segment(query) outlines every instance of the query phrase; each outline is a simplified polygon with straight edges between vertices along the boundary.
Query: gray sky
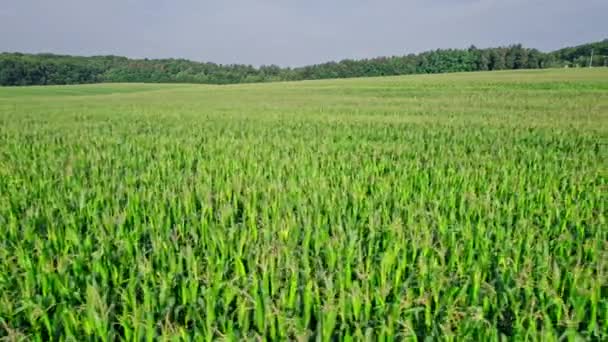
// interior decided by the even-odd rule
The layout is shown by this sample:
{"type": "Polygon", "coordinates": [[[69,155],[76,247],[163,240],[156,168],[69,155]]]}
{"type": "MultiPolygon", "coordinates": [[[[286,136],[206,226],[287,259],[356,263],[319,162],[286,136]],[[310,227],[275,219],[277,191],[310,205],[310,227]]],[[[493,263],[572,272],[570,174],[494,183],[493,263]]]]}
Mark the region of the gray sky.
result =
{"type": "Polygon", "coordinates": [[[45,52],[84,55],[112,54],[133,57],[172,57],[220,63],[269,64],[296,66],[334,60],[414,53],[437,48],[464,48],[472,44],[482,47],[519,43],[546,51],[570,45],[608,38],[608,0],[303,0],[20,0],[0,0],[0,51],[45,52]]]}

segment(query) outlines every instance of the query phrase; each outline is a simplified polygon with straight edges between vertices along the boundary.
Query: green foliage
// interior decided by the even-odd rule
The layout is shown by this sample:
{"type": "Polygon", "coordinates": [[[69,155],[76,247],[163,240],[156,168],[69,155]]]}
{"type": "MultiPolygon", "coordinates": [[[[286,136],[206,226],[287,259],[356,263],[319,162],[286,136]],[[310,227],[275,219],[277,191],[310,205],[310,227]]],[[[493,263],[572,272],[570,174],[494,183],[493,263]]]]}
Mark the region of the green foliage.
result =
{"type": "Polygon", "coordinates": [[[226,87],[191,85],[92,85],[0,89],[0,339],[15,340],[310,340],[608,340],[608,243],[606,171],[608,155],[603,144],[608,138],[608,69],[563,69],[241,85],[226,87]]]}
{"type": "Polygon", "coordinates": [[[0,54],[0,86],[78,84],[108,82],[186,83],[226,84],[361,77],[492,70],[545,68],[570,64],[587,65],[591,48],[595,48],[597,56],[592,63],[597,66],[608,65],[606,41],[562,50],[552,53],[543,53],[537,50],[524,48],[519,44],[506,47],[478,49],[473,46],[466,50],[451,49],[430,51],[415,55],[398,56],[359,60],[345,60],[291,69],[274,66],[264,66],[257,68],[247,65],[220,65],[212,63],[199,63],[181,59],[137,60],[111,56],[79,57],[53,55],[49,54],[33,55],[15,53],[11,54],[7,53],[0,54]]]}

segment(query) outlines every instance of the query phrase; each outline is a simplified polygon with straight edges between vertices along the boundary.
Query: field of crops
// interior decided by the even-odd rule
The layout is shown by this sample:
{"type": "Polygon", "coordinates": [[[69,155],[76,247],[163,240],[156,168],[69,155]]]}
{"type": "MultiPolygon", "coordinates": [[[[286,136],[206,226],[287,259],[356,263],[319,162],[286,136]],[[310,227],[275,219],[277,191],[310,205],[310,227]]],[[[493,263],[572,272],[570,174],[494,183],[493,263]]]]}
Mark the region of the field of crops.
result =
{"type": "Polygon", "coordinates": [[[246,340],[513,340],[608,340],[608,187],[608,68],[453,74],[228,86],[131,84],[13,88],[0,88],[0,336],[9,340],[155,340],[159,339],[246,340]]]}

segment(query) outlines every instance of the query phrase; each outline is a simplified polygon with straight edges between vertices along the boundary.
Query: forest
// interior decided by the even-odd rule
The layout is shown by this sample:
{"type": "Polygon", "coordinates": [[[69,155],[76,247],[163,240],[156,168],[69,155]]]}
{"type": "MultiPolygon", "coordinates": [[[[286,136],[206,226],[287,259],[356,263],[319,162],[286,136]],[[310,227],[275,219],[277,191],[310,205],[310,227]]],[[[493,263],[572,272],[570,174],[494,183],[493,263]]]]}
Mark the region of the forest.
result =
{"type": "Polygon", "coordinates": [[[495,70],[533,69],[572,66],[608,66],[608,38],[602,41],[566,48],[551,52],[543,52],[517,44],[504,47],[478,49],[474,45],[466,49],[440,49],[416,54],[356,60],[349,59],[308,66],[292,68],[273,65],[257,67],[237,64],[225,65],[207,62],[196,62],[183,59],[133,59],[115,56],[99,56],[87,57],[47,54],[0,53],[0,86],[52,85],[125,82],[226,84],[362,77],[495,70]]]}

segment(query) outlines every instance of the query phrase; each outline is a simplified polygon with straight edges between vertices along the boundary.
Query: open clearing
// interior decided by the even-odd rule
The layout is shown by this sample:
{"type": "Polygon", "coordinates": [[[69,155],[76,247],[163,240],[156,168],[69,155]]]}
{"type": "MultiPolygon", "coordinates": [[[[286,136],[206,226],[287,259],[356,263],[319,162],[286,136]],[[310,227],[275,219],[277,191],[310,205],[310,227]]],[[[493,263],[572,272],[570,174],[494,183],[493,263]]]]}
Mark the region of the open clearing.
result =
{"type": "Polygon", "coordinates": [[[473,340],[582,338],[608,340],[608,225],[606,221],[608,152],[608,68],[433,75],[225,86],[126,84],[16,88],[0,89],[0,337],[46,340],[50,338],[149,340],[176,337],[202,339],[291,339],[312,337],[374,340],[468,338],[473,340]]]}

